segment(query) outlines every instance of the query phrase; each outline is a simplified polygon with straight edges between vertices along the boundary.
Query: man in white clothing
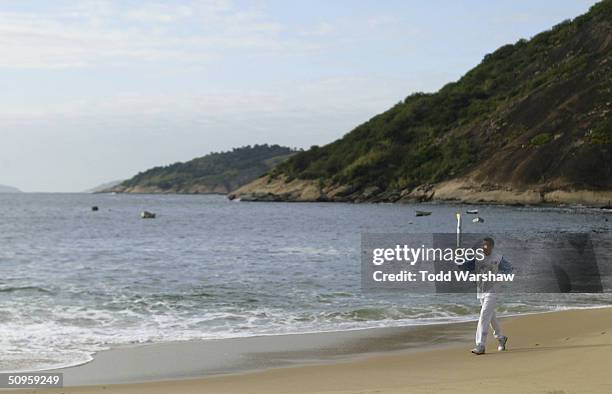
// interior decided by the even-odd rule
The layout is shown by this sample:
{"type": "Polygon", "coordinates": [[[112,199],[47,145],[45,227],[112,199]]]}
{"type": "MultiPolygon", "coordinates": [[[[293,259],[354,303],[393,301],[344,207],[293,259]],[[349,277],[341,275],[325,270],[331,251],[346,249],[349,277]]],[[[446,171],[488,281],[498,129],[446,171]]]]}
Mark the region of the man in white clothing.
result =
{"type": "MultiPolygon", "coordinates": [[[[479,281],[477,284],[477,297],[480,301],[481,305],[481,309],[475,337],[476,347],[470,351],[477,355],[481,355],[485,353],[485,348],[489,327],[490,325],[493,329],[493,333],[498,342],[498,351],[505,351],[508,338],[504,335],[497,319],[495,310],[497,301],[497,282],[491,281],[479,281]]],[[[494,273],[492,274],[512,272],[512,266],[499,254],[493,251],[494,247],[494,240],[488,237],[483,239],[484,260],[466,262],[462,268],[480,274],[494,273]]]]}

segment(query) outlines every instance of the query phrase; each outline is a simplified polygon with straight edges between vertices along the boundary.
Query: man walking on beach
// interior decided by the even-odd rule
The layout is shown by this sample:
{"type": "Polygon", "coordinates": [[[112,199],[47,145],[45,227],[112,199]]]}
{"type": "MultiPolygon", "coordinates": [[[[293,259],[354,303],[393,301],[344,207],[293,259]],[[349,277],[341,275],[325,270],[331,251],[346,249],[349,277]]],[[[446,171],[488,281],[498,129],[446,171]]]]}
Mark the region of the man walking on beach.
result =
{"type": "MultiPolygon", "coordinates": [[[[479,281],[477,284],[477,297],[480,301],[481,305],[481,309],[475,337],[476,347],[470,351],[477,355],[481,355],[485,353],[485,346],[490,325],[493,329],[493,333],[498,342],[498,351],[505,351],[508,338],[503,333],[496,316],[497,293],[496,295],[497,283],[493,281],[479,281]]],[[[479,261],[473,260],[464,264],[461,268],[481,274],[492,273],[508,273],[513,270],[511,265],[499,254],[493,251],[494,247],[494,240],[489,237],[483,239],[483,243],[484,259],[479,261]]]]}

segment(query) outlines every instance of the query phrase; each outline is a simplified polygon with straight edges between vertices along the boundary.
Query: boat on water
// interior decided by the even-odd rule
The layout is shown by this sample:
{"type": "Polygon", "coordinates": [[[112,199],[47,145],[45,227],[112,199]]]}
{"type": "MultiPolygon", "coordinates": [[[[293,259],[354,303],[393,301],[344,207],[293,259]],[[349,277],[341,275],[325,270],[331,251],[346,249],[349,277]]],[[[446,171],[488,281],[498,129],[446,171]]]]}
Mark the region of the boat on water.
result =
{"type": "Polygon", "coordinates": [[[466,213],[469,214],[478,214],[479,210],[478,212],[478,209],[469,209],[471,210],[467,210],[466,213]]]}
{"type": "Polygon", "coordinates": [[[484,219],[480,217],[477,217],[473,219],[472,222],[475,223],[483,223],[484,221],[484,219]]]}
{"type": "Polygon", "coordinates": [[[145,211],[141,212],[141,218],[144,219],[152,219],[156,218],[156,214],[148,211],[145,211]]]}
{"type": "Polygon", "coordinates": [[[431,215],[432,212],[430,211],[421,211],[417,210],[416,213],[416,215],[417,217],[422,216],[427,216],[431,215]]]}

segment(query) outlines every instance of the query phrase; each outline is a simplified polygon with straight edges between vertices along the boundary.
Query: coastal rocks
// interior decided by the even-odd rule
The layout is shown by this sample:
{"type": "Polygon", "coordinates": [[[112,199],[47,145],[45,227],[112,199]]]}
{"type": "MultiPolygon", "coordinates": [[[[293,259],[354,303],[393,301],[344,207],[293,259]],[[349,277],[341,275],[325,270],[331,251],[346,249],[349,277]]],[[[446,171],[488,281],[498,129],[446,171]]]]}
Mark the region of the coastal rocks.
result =
{"type": "Polygon", "coordinates": [[[601,206],[612,200],[612,191],[603,191],[571,190],[560,185],[528,188],[515,188],[505,185],[475,181],[469,178],[458,179],[435,184],[425,184],[412,189],[397,190],[393,189],[384,190],[377,186],[369,186],[362,190],[352,185],[324,184],[317,180],[304,180],[265,176],[229,194],[227,198],[245,201],[260,201],[315,202],[320,201],[367,203],[393,202],[404,203],[417,203],[431,201],[447,201],[476,204],[481,203],[494,203],[516,205],[562,204],[581,204],[595,206],[601,206]]]}
{"type": "Polygon", "coordinates": [[[326,195],[324,194],[319,186],[311,183],[307,184],[304,188],[296,197],[296,201],[327,201],[326,195]]]}
{"type": "Polygon", "coordinates": [[[242,201],[278,201],[301,202],[324,201],[328,200],[327,196],[323,193],[321,187],[317,181],[311,180],[289,180],[285,177],[279,177],[275,178],[268,176],[264,176],[236,190],[228,195],[229,200],[238,199],[242,201]]]}
{"type": "Polygon", "coordinates": [[[227,195],[230,200],[237,199],[241,201],[278,201],[301,202],[394,202],[400,199],[400,192],[396,190],[383,190],[375,185],[361,190],[351,185],[323,184],[317,180],[289,180],[285,177],[275,177],[265,176],[227,195]]]}
{"type": "Polygon", "coordinates": [[[465,203],[497,203],[510,204],[535,205],[543,203],[542,195],[539,191],[530,189],[520,190],[511,188],[507,186],[475,182],[468,179],[463,180],[452,180],[438,184],[435,188],[435,200],[444,201],[455,201],[465,203]]]}
{"type": "Polygon", "coordinates": [[[356,190],[355,188],[349,185],[334,185],[326,187],[322,191],[326,200],[326,201],[337,202],[351,202],[351,196],[356,190]]]}
{"type": "Polygon", "coordinates": [[[335,201],[346,201],[348,196],[358,191],[357,189],[351,185],[339,185],[330,187],[326,190],[326,194],[330,200],[335,201]]]}
{"type": "Polygon", "coordinates": [[[602,191],[580,190],[555,190],[544,193],[543,199],[546,203],[557,204],[581,204],[599,206],[609,204],[612,199],[612,191],[602,191]]]}
{"type": "Polygon", "coordinates": [[[221,184],[211,184],[209,185],[197,184],[181,187],[176,187],[174,186],[169,188],[163,189],[157,186],[148,186],[138,185],[131,187],[127,187],[120,185],[101,191],[101,193],[107,193],[111,192],[133,194],[227,194],[229,190],[228,186],[221,184]]]}
{"type": "MultiPolygon", "coordinates": [[[[291,196],[285,195],[277,195],[272,193],[258,192],[251,193],[245,193],[240,196],[240,201],[256,201],[271,202],[286,201],[291,196]]],[[[233,197],[229,198],[233,200],[233,197]]]]}
{"type": "Polygon", "coordinates": [[[381,193],[377,196],[381,203],[382,202],[397,202],[400,200],[401,196],[401,192],[398,190],[393,189],[391,190],[387,190],[381,193]]]}
{"type": "Polygon", "coordinates": [[[404,203],[424,202],[432,200],[435,193],[433,185],[429,184],[425,184],[417,187],[411,190],[406,189],[401,193],[400,197],[399,202],[404,203]]]}
{"type": "Polygon", "coordinates": [[[363,192],[356,195],[354,201],[358,203],[365,202],[376,202],[378,199],[378,195],[381,191],[380,187],[374,186],[370,186],[372,187],[367,187],[363,192]]]}
{"type": "Polygon", "coordinates": [[[612,191],[599,191],[575,189],[564,185],[537,185],[522,188],[488,183],[479,183],[469,179],[458,179],[440,183],[435,186],[435,200],[442,201],[455,201],[465,203],[493,203],[513,205],[548,205],[571,204],[580,204],[588,206],[599,206],[609,201],[612,197],[612,191]]]}

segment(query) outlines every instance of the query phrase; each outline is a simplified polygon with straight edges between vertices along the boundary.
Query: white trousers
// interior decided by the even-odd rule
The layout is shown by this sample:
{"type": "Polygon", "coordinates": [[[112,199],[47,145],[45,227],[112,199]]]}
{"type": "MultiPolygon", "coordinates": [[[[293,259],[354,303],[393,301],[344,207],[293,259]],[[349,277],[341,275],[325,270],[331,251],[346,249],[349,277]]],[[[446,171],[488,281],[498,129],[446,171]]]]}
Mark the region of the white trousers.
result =
{"type": "Polygon", "coordinates": [[[495,311],[497,302],[495,293],[489,293],[484,295],[480,299],[481,305],[481,309],[476,332],[475,339],[476,345],[479,347],[484,347],[486,343],[489,327],[490,326],[492,327],[495,338],[499,339],[503,337],[500,325],[497,320],[495,311]]]}

